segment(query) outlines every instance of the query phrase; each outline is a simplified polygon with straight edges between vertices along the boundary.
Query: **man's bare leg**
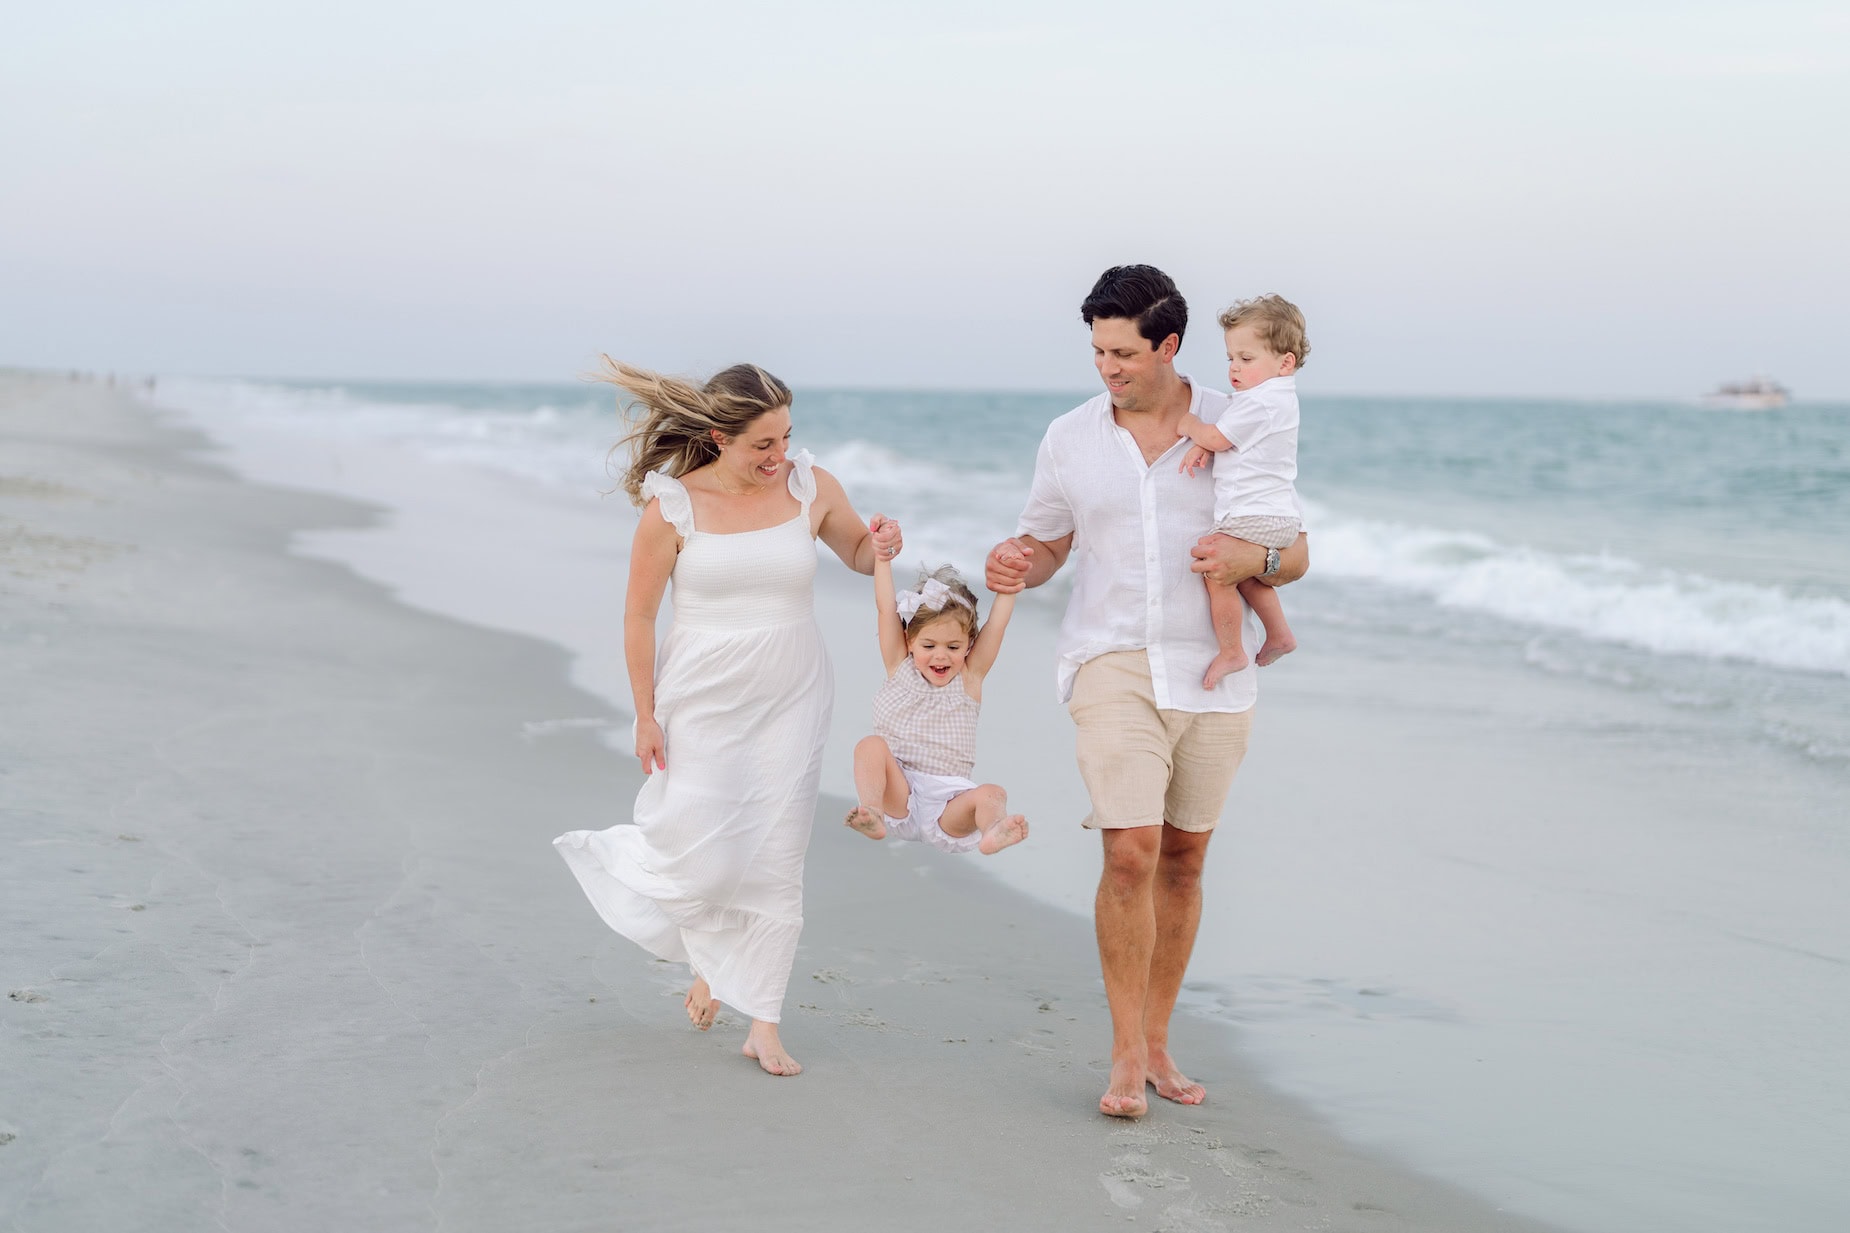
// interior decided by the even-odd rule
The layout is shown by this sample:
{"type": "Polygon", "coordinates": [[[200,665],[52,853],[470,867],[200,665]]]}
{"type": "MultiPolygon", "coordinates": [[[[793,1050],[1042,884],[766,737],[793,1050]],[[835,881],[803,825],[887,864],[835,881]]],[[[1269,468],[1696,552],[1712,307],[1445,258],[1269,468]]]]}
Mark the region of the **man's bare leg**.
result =
{"type": "Polygon", "coordinates": [[[1257,666],[1264,667],[1298,648],[1296,640],[1286,621],[1276,588],[1254,579],[1247,579],[1238,584],[1237,590],[1261,621],[1267,636],[1256,658],[1257,666]]]}
{"type": "Polygon", "coordinates": [[[1095,906],[1095,922],[1102,970],[1113,1026],[1112,1067],[1108,1090],[1100,1101],[1100,1112],[1114,1117],[1139,1117],[1147,1111],[1145,1088],[1149,1060],[1145,1019],[1152,956],[1157,934],[1153,887],[1161,845],[1162,826],[1103,830],[1104,864],[1095,906]]]}
{"type": "Polygon", "coordinates": [[[1149,985],[1144,1007],[1143,1030],[1147,1054],[1146,1078],[1162,1098],[1184,1104],[1200,1104],[1205,1098],[1205,1088],[1185,1077],[1168,1052],[1169,1025],[1198,930],[1202,902],[1200,877],[1211,832],[1186,832],[1166,824],[1160,828],[1162,837],[1153,883],[1155,935],[1149,971],[1149,985]]]}
{"type": "Polygon", "coordinates": [[[1226,586],[1204,579],[1207,591],[1211,620],[1219,650],[1203,675],[1203,688],[1212,689],[1226,676],[1247,667],[1248,657],[1243,645],[1243,631],[1245,604],[1242,598],[1243,587],[1226,586]]]}
{"type": "Polygon", "coordinates": [[[802,1067],[785,1050],[781,1043],[776,1023],[754,1019],[751,1023],[747,1040],[742,1049],[743,1055],[756,1061],[765,1072],[778,1076],[793,1076],[801,1073],[802,1067]]]}

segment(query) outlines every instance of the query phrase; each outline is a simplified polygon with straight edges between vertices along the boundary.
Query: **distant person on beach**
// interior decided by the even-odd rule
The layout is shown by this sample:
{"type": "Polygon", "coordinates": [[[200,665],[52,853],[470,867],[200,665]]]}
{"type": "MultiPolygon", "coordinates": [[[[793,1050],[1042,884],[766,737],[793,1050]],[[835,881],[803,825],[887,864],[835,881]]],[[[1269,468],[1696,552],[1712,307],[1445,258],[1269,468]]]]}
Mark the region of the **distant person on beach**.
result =
{"type": "Polygon", "coordinates": [[[976,784],[971,778],[984,679],[997,657],[1015,602],[1014,594],[998,595],[979,629],[975,595],[950,566],[922,575],[916,588],[896,594],[890,562],[876,558],[874,574],[878,638],[887,676],[873,700],[874,732],[855,745],[853,767],[858,803],[845,819],[848,826],[872,839],[894,838],[924,842],[945,852],[994,854],[1027,838],[1028,825],[1022,815],[1007,812],[1007,792],[997,784],[976,784]]]}
{"type": "Polygon", "coordinates": [[[838,481],[803,452],[789,453],[792,396],[784,383],[755,365],[735,365],[699,385],[606,359],[606,379],[629,394],[637,419],[621,446],[632,449],[622,487],[643,510],[633,540],[625,616],[625,652],[636,712],[635,752],[648,779],[636,798],[632,824],[562,835],[554,843],[606,924],[662,959],[691,964],[693,980],[684,1002],[693,1025],[707,1031],[724,1003],[751,1017],[743,1053],[775,1076],[801,1072],[779,1038],[781,1008],[803,920],[802,877],[833,699],[833,674],[812,609],[818,537],[851,568],[866,575],[903,546],[898,524],[876,517],[877,532],[859,518],[838,481]],[[669,580],[674,584],[673,625],[657,652],[655,618],[669,580]]]}
{"type": "MultiPolygon", "coordinates": [[[[1302,529],[1302,512],[1295,488],[1299,411],[1294,378],[1310,351],[1302,312],[1279,295],[1267,295],[1236,303],[1221,314],[1233,396],[1217,421],[1210,423],[1185,413],[1179,429],[1193,444],[1180,465],[1190,475],[1211,461],[1215,492],[1214,531],[1266,547],[1268,568],[1276,569],[1277,553],[1293,545],[1302,529]]],[[[1242,634],[1247,605],[1261,621],[1266,636],[1255,662],[1263,668],[1297,648],[1275,588],[1250,577],[1229,588],[1207,574],[1204,579],[1219,650],[1204,675],[1203,686],[1212,690],[1226,674],[1247,666],[1242,634]]]]}
{"type": "Polygon", "coordinates": [[[1272,563],[1267,548],[1202,528],[1212,526],[1216,489],[1208,474],[1190,475],[1177,465],[1189,444],[1178,432],[1184,416],[1217,423],[1231,399],[1176,372],[1173,362],[1187,324],[1187,305],[1168,275],[1140,264],[1106,270],[1081,306],[1105,393],[1052,421],[1039,448],[1031,490],[1015,537],[998,544],[987,557],[986,582],[1000,595],[1043,584],[1073,556],[1077,571],[1059,639],[1058,690],[1076,725],[1077,761],[1093,807],[1083,824],[1103,834],[1103,869],[1094,906],[1098,944],[1113,1028],[1112,1069],[1099,1109],[1110,1116],[1138,1117],[1147,1111],[1146,1085],[1179,1104],[1201,1103],[1206,1089],[1188,1079],[1168,1052],[1169,1024],[1199,923],[1201,871],[1209,841],[1247,744],[1257,673],[1250,664],[1206,688],[1199,668],[1218,652],[1209,609],[1190,570],[1229,588],[1253,576],[1277,586],[1303,575],[1309,559],[1303,534],[1272,563]]]}

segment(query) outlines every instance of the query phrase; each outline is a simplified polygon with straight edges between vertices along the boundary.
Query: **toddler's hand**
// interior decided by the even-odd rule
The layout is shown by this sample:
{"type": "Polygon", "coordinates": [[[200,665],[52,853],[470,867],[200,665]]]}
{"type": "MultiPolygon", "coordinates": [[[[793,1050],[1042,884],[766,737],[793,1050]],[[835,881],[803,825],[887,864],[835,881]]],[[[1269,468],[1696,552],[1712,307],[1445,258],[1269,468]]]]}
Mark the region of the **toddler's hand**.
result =
{"type": "Polygon", "coordinates": [[[1192,477],[1202,467],[1211,465],[1213,453],[1200,445],[1195,445],[1188,450],[1179,467],[1179,472],[1192,477]]]}

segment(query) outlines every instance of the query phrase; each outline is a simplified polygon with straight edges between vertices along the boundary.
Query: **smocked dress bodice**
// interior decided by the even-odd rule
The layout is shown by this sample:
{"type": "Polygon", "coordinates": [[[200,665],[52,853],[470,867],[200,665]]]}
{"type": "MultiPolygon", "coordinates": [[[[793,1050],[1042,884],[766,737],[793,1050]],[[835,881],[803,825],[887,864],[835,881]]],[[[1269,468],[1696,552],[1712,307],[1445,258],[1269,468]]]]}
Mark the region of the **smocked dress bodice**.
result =
{"type": "Polygon", "coordinates": [[[885,740],[895,759],[905,767],[935,775],[968,776],[973,768],[980,702],[966,693],[961,675],[941,687],[926,682],[908,657],[888,677],[873,698],[874,731],[885,740]]]}

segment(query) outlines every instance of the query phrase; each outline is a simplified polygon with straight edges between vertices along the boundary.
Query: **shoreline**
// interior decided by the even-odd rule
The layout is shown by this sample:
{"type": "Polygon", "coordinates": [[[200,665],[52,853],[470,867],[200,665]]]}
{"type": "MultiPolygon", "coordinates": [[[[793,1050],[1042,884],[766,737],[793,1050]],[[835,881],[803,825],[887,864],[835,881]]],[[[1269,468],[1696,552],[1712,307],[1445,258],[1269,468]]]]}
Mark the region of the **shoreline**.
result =
{"type": "MultiPolygon", "coordinates": [[[[1823,961],[1841,951],[1840,863],[1821,822],[1836,813],[1833,776],[1717,726],[1650,683],[1665,664],[1553,664],[1547,639],[1465,623],[1458,643],[1432,641],[1446,617],[1313,576],[1291,591],[1293,618],[1311,651],[1270,670],[1253,742],[1209,864],[1204,920],[1184,998],[1274,1088],[1306,1103],[1344,1136],[1529,1216],[1577,1229],[1609,1228],[1614,1213],[1716,1233],[1775,1216],[1790,1228],[1836,1228],[1833,1143],[1847,1126],[1814,1075],[1844,1072],[1788,1012],[1829,1017],[1850,992],[1823,961]],[[1761,1066],[1737,1068],[1741,1049],[1760,1049],[1761,1066]]],[[[296,533],[294,550],[359,571],[405,603],[572,648],[571,679],[628,714],[618,638],[631,513],[600,498],[602,445],[583,422],[536,453],[524,451],[526,412],[445,420],[437,432],[357,432],[321,404],[189,387],[177,401],[162,384],[164,409],[205,430],[239,475],[292,489],[352,496],[384,512],[367,528],[296,533]]],[[[1050,695],[1057,596],[1034,592],[1019,608],[989,699],[977,773],[1004,783],[1038,829],[1021,854],[966,867],[1070,913],[1089,931],[1097,840],[1073,825],[1086,807],[1072,764],[1070,721],[1050,695]]],[[[877,681],[864,584],[824,554],[816,601],[838,677],[836,722],[822,786],[848,792],[847,755],[877,681]]],[[[864,442],[825,437],[827,455],[870,510],[918,483],[864,442]]],[[[968,538],[970,520],[911,506],[939,549],[968,538]]],[[[615,749],[627,748],[627,725],[596,724],[615,749]]]]}
{"type": "Polygon", "coordinates": [[[549,846],[558,831],[619,821],[640,776],[598,736],[621,717],[570,683],[565,650],[409,608],[351,571],[289,551],[304,529],[363,531],[387,515],[350,502],[245,483],[207,459],[206,440],[105,389],[0,373],[7,455],[0,595],[11,659],[5,750],[19,864],[7,914],[7,1070],[28,1077],[0,1127],[0,1197],[20,1229],[124,1224],[177,1231],[217,1219],[229,1227],[603,1227],[620,1210],[623,1228],[857,1228],[935,1228],[957,1219],[982,1227],[1542,1229],[1340,1140],[1320,1119],[1262,1082],[1214,1023],[1179,1015],[1176,1051],[1211,1099],[1119,1125],[1094,1113],[1110,1037],[1088,926],[939,854],[865,842],[837,824],[846,802],[824,799],[811,848],[806,929],[785,1012],[786,1036],[806,1074],[773,1080],[739,1057],[736,1015],[703,1037],[686,1029],[678,998],[685,977],[604,930],[549,846]]]}

